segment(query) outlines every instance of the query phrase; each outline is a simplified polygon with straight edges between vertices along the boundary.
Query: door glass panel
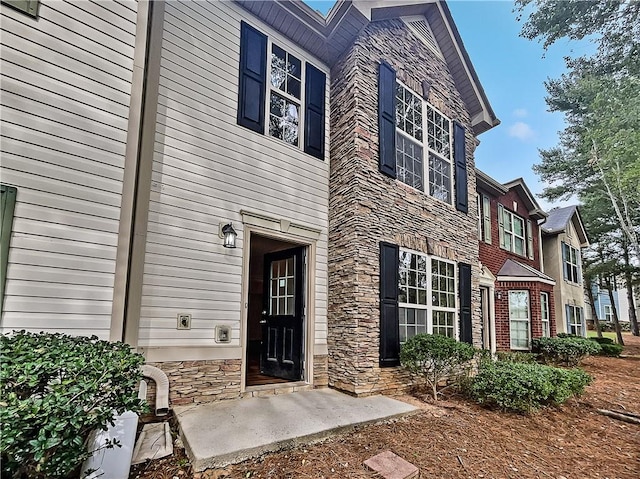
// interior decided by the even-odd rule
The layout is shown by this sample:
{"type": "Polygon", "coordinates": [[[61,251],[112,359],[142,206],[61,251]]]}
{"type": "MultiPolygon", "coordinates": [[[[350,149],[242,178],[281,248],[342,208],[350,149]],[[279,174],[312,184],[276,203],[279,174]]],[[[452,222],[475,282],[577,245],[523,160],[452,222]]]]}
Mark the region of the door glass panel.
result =
{"type": "Polygon", "coordinates": [[[294,336],[294,332],[293,328],[285,328],[283,340],[283,362],[293,363],[293,352],[294,336]]]}
{"type": "Polygon", "coordinates": [[[270,315],[295,315],[295,279],[294,275],[295,269],[295,257],[272,262],[270,272],[270,281],[271,285],[269,302],[270,306],[270,315]]]}

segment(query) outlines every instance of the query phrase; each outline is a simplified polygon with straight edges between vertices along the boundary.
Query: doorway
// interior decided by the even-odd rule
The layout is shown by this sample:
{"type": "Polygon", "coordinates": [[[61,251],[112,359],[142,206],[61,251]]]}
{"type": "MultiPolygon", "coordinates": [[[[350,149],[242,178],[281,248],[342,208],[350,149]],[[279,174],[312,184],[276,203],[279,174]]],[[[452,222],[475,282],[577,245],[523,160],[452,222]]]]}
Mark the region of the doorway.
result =
{"type": "Polygon", "coordinates": [[[300,381],[304,379],[305,310],[306,272],[305,261],[308,247],[299,244],[256,234],[250,236],[249,280],[247,314],[246,386],[255,386],[285,382],[300,381]]]}

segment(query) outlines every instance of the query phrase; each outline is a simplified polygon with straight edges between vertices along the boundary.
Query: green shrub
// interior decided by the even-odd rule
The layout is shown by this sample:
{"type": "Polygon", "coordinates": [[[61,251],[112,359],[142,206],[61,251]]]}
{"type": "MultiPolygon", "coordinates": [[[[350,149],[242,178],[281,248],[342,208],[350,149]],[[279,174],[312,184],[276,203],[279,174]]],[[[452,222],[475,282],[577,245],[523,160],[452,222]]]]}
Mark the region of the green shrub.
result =
{"type": "Polygon", "coordinates": [[[601,344],[601,351],[599,354],[602,356],[615,357],[619,357],[623,350],[623,346],[616,344],[601,344]]]}
{"type": "Polygon", "coordinates": [[[470,396],[480,404],[498,407],[504,410],[509,410],[524,413],[534,411],[544,406],[561,404],[572,396],[581,394],[586,386],[591,382],[591,376],[579,369],[568,370],[537,364],[520,363],[505,361],[490,362],[486,361],[481,363],[478,373],[473,380],[469,389],[470,396]]]}
{"type": "Polygon", "coordinates": [[[468,371],[465,369],[478,351],[472,346],[441,335],[417,334],[402,345],[400,355],[401,364],[412,373],[422,377],[431,388],[434,400],[437,400],[437,387],[440,381],[447,379],[456,379],[468,371]]]}
{"type": "Polygon", "coordinates": [[[563,364],[567,366],[575,366],[588,355],[598,354],[601,350],[601,346],[597,343],[581,337],[571,336],[565,336],[563,337],[544,337],[533,339],[532,344],[532,351],[539,354],[541,358],[545,363],[558,364],[563,364]]]}
{"type": "MultiPolygon", "coordinates": [[[[51,478],[78,477],[78,468],[90,454],[87,450],[86,441],[91,431],[98,429],[106,430],[109,423],[113,424],[115,416],[129,410],[138,413],[144,410],[144,402],[137,399],[137,389],[141,376],[142,356],[132,352],[129,346],[123,343],[112,343],[93,337],[72,337],[60,334],[35,334],[22,331],[11,336],[1,336],[0,371],[0,407],[2,477],[25,478],[51,478]]],[[[104,447],[113,447],[118,444],[107,441],[104,447]]]]}
{"type": "Polygon", "coordinates": [[[538,355],[534,353],[523,352],[513,351],[500,351],[496,353],[498,361],[503,361],[521,363],[536,363],[538,355]]]}
{"type": "Polygon", "coordinates": [[[589,339],[596,342],[601,345],[608,344],[614,344],[614,343],[613,339],[606,337],[590,337],[589,339]]]}

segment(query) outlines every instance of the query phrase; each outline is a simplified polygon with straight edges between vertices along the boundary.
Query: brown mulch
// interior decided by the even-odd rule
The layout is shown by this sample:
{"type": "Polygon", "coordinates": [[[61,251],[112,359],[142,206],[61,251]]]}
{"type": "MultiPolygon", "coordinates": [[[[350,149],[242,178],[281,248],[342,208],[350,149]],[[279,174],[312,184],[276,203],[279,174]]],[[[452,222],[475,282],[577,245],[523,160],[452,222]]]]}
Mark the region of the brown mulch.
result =
{"type": "MultiPolygon", "coordinates": [[[[382,451],[390,450],[417,466],[423,478],[471,478],[640,479],[640,426],[623,422],[598,414],[596,408],[623,410],[640,414],[640,357],[623,359],[592,357],[584,361],[583,368],[595,377],[584,395],[558,408],[545,410],[526,416],[484,409],[459,397],[450,397],[434,405],[410,397],[400,398],[421,406],[422,412],[393,422],[362,428],[352,433],[334,437],[322,443],[268,455],[220,470],[210,470],[194,476],[202,479],[265,478],[379,478],[362,465],[365,460],[382,451]]],[[[177,449],[173,457],[133,467],[131,477],[142,479],[190,479],[194,477],[182,450],[177,449]]],[[[640,338],[625,334],[625,354],[640,355],[640,338]]]]}

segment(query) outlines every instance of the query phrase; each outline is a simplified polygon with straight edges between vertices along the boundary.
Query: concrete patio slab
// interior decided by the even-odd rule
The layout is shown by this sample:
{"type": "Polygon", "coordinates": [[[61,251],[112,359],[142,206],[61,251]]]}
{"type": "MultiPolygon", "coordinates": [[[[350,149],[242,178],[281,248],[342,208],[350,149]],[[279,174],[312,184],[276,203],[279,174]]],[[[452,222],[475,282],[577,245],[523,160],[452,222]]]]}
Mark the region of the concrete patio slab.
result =
{"type": "Polygon", "coordinates": [[[274,396],[250,398],[174,408],[182,440],[193,468],[197,472],[210,468],[221,467],[266,453],[319,441],[333,434],[361,425],[379,422],[416,412],[417,408],[403,402],[384,396],[357,398],[329,389],[320,389],[274,396]]]}

